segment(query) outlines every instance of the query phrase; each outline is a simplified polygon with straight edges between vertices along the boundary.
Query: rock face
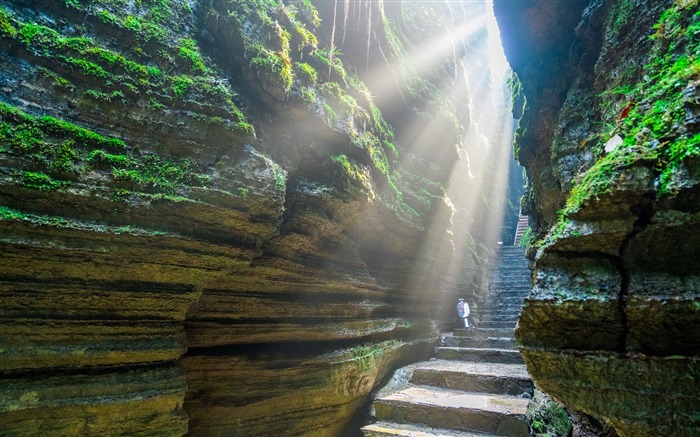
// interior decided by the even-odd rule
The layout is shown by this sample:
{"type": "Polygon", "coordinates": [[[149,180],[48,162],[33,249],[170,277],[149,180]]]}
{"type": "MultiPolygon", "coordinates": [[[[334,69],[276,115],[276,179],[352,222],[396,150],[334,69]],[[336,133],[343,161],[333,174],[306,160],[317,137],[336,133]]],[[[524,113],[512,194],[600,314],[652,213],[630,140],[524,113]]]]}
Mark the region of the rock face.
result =
{"type": "Polygon", "coordinates": [[[527,100],[518,141],[520,162],[527,168],[530,189],[524,200],[539,242],[529,250],[535,264],[533,292],[524,305],[517,334],[527,366],[536,383],[545,391],[573,409],[585,412],[612,425],[621,436],[697,435],[700,429],[698,334],[700,327],[699,227],[700,113],[700,42],[698,1],[657,1],[621,0],[580,2],[567,11],[527,9],[532,3],[496,2],[496,15],[502,25],[525,16],[519,27],[504,27],[506,55],[512,59],[527,100]],[[543,22],[550,23],[546,31],[560,40],[556,44],[540,39],[537,30],[543,22]]]}
{"type": "Polygon", "coordinates": [[[426,67],[410,64],[404,52],[420,45],[429,25],[448,30],[454,21],[483,12],[483,5],[421,5],[407,14],[373,1],[354,11],[346,27],[330,25],[342,21],[343,5],[329,11],[328,2],[201,0],[0,0],[0,294],[0,410],[4,432],[14,435],[346,435],[374,387],[397,366],[424,356],[435,345],[437,327],[446,312],[451,314],[455,290],[478,291],[489,256],[489,211],[504,200],[494,190],[468,199],[458,194],[493,186],[494,163],[508,151],[486,147],[468,106],[477,89],[462,60],[484,55],[484,40],[458,41],[426,67]],[[364,84],[352,71],[361,70],[366,58],[380,61],[394,84],[364,84]],[[362,25],[373,38],[368,51],[353,52],[340,34],[362,25]],[[421,134],[389,125],[399,118],[427,129],[421,134]],[[374,101],[379,89],[386,101],[374,101]]]}

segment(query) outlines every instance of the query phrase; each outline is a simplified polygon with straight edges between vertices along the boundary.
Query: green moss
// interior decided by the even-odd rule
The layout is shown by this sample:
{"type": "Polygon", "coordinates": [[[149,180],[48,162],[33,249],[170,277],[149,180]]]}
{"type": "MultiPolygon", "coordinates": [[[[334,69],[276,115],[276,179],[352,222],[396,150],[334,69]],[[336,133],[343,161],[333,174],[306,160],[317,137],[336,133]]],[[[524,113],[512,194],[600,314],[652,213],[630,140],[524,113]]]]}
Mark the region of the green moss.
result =
{"type": "Polygon", "coordinates": [[[22,220],[26,218],[27,214],[22,213],[19,211],[5,207],[6,206],[0,206],[0,219],[5,220],[22,220]]]}
{"type": "MultiPolygon", "coordinates": [[[[176,99],[183,99],[186,95],[192,100],[196,100],[202,107],[209,106],[228,111],[233,123],[226,125],[236,129],[252,133],[252,126],[246,122],[244,114],[237,108],[233,101],[234,94],[226,81],[214,76],[213,70],[207,66],[193,39],[181,38],[178,47],[167,46],[159,51],[169,64],[176,58],[181,60],[188,72],[204,76],[175,75],[169,76],[156,66],[136,62],[117,52],[97,46],[90,37],[64,37],[51,28],[14,19],[6,9],[0,7],[0,30],[3,36],[12,38],[25,45],[36,54],[58,64],[66,64],[73,67],[75,72],[90,78],[91,83],[98,79],[99,85],[84,93],[97,101],[120,101],[126,104],[132,100],[155,94],[170,93],[176,99]],[[177,55],[171,56],[170,51],[175,51],[177,55]]],[[[88,14],[114,14],[126,5],[114,0],[89,5],[79,1],[74,6],[88,14]],[[111,12],[104,9],[105,5],[114,8],[111,12]]],[[[193,12],[184,3],[170,2],[163,3],[159,0],[146,8],[152,14],[154,9],[161,8],[160,14],[167,13],[162,8],[168,7],[172,13],[181,14],[193,12]]],[[[133,31],[140,31],[145,25],[142,17],[123,15],[123,19],[133,31]]],[[[58,85],[73,91],[71,85],[54,73],[58,85]]],[[[138,3],[137,7],[146,7],[138,3]]]]}
{"type": "Polygon", "coordinates": [[[153,153],[142,152],[135,148],[128,147],[119,139],[105,137],[67,122],[49,117],[38,117],[32,116],[0,101],[0,143],[7,147],[0,152],[6,153],[11,152],[18,158],[32,162],[31,167],[41,167],[44,172],[26,171],[21,175],[21,179],[28,188],[44,190],[55,189],[63,186],[68,182],[58,181],[54,177],[73,179],[79,178],[81,173],[90,170],[107,170],[118,186],[148,193],[157,193],[172,196],[184,185],[201,186],[211,183],[211,178],[197,173],[188,159],[178,160],[165,158],[153,153]],[[124,151],[124,153],[113,153],[109,151],[124,151]]]}
{"type": "Polygon", "coordinates": [[[19,124],[25,124],[43,133],[60,133],[69,135],[84,144],[95,147],[105,147],[111,149],[124,149],[125,143],[119,139],[106,137],[71,123],[48,116],[36,117],[23,112],[16,108],[10,105],[0,101],[0,118],[10,120],[19,124]]]}
{"type": "Polygon", "coordinates": [[[178,98],[182,99],[193,84],[193,80],[189,76],[183,75],[173,78],[171,87],[173,92],[178,98]]]}
{"type": "Polygon", "coordinates": [[[611,6],[611,11],[608,17],[608,27],[613,34],[616,34],[623,25],[628,22],[635,7],[634,0],[619,0],[611,6]]]}
{"type": "Polygon", "coordinates": [[[565,409],[560,405],[550,400],[540,408],[536,410],[532,418],[532,430],[539,435],[546,435],[554,437],[564,437],[569,436],[573,427],[572,423],[565,409]]]}
{"type": "Polygon", "coordinates": [[[13,39],[17,37],[17,29],[13,25],[10,17],[8,13],[4,9],[0,8],[0,34],[7,36],[13,39]]]}
{"type": "Polygon", "coordinates": [[[65,228],[88,230],[94,232],[116,234],[126,234],[150,236],[163,235],[167,235],[167,233],[159,231],[154,231],[142,229],[131,226],[111,226],[76,220],[58,216],[54,216],[41,214],[27,213],[14,209],[3,206],[0,206],[0,220],[29,222],[33,225],[46,226],[57,226],[65,228]]]}
{"type": "Polygon", "coordinates": [[[687,158],[694,157],[700,157],[700,132],[691,138],[682,138],[673,142],[669,145],[667,154],[668,160],[667,165],[661,170],[658,187],[659,193],[663,195],[668,194],[674,194],[670,185],[672,177],[675,172],[687,158]]]}
{"type": "Polygon", "coordinates": [[[295,68],[297,75],[305,84],[310,85],[316,85],[318,81],[318,74],[316,70],[312,66],[307,63],[299,63],[295,63],[295,68]]]}
{"type": "Polygon", "coordinates": [[[167,108],[165,104],[160,103],[157,99],[153,98],[150,98],[148,105],[149,108],[157,110],[163,110],[167,108]]]}
{"type": "Polygon", "coordinates": [[[326,118],[331,124],[336,123],[339,119],[338,115],[332,107],[326,103],[323,103],[324,113],[326,118]]]}
{"type": "Polygon", "coordinates": [[[287,92],[291,89],[294,77],[291,62],[289,58],[284,56],[282,52],[276,52],[266,48],[261,43],[254,43],[246,48],[250,61],[250,65],[254,67],[260,74],[276,79],[279,85],[287,92]]]}
{"type": "Polygon", "coordinates": [[[520,246],[527,249],[531,247],[534,243],[536,238],[532,229],[529,225],[526,230],[522,236],[520,242],[520,246]]]}
{"type": "MultiPolygon", "coordinates": [[[[598,160],[573,188],[562,212],[563,218],[579,209],[587,200],[597,198],[609,192],[619,178],[623,177],[626,171],[636,165],[643,165],[653,168],[656,178],[657,196],[672,194],[669,188],[671,177],[679,166],[690,157],[700,155],[700,136],[695,132],[689,132],[685,120],[687,102],[683,96],[683,91],[691,82],[700,80],[700,33],[697,29],[697,0],[678,1],[661,15],[655,27],[655,32],[651,37],[654,42],[648,64],[644,66],[644,74],[639,82],[632,84],[623,84],[600,96],[605,100],[620,94],[627,98],[622,102],[631,109],[623,121],[618,121],[615,129],[624,139],[623,144],[598,160]]],[[[604,110],[608,116],[617,118],[619,111],[613,111],[607,105],[604,110]]],[[[618,8],[624,8],[626,3],[622,2],[618,8]]]]}
{"type": "Polygon", "coordinates": [[[40,172],[34,172],[26,171],[21,174],[24,183],[27,187],[42,190],[54,190],[62,187],[66,182],[57,181],[45,174],[40,172]]]}
{"type": "Polygon", "coordinates": [[[336,48],[323,47],[318,49],[313,52],[313,55],[316,61],[321,63],[325,68],[324,70],[328,72],[327,75],[329,80],[332,80],[340,83],[347,84],[348,76],[341,59],[342,53],[336,48]]]}
{"type": "Polygon", "coordinates": [[[106,102],[112,102],[118,100],[124,103],[124,99],[125,97],[123,92],[118,90],[114,91],[110,93],[106,93],[91,89],[86,89],[88,90],[84,90],[84,94],[96,100],[106,102]]]}
{"type": "Polygon", "coordinates": [[[111,167],[124,167],[128,166],[132,164],[133,160],[125,155],[119,154],[111,154],[102,150],[94,150],[88,154],[88,161],[92,164],[96,166],[105,165],[111,167]]]}
{"type": "Polygon", "coordinates": [[[178,48],[180,58],[187,61],[190,65],[191,70],[196,73],[205,73],[209,70],[204,63],[202,56],[198,49],[194,40],[190,38],[185,38],[180,41],[178,48]]]}

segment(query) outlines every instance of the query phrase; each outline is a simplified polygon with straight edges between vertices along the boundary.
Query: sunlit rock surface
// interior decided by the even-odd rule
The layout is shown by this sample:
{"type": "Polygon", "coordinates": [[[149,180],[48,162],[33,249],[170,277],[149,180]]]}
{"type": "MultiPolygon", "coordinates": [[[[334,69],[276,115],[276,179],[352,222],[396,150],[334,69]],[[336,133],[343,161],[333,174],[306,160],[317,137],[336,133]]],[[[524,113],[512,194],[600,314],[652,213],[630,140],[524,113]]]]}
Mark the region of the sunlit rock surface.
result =
{"type": "Polygon", "coordinates": [[[623,436],[698,435],[700,428],[698,336],[700,329],[700,231],[698,192],[700,125],[698,1],[638,1],[618,0],[582,2],[538,2],[554,4],[543,9],[532,3],[496,1],[496,14],[503,28],[506,52],[521,80],[527,104],[517,142],[519,159],[527,168],[530,189],[525,201],[538,242],[529,251],[535,263],[533,292],[524,305],[517,334],[530,373],[541,388],[571,408],[589,414],[613,426],[623,436]],[[538,38],[544,22],[548,38],[538,38]]]}
{"type": "Polygon", "coordinates": [[[403,11],[395,5],[339,3],[335,21],[331,2],[194,0],[0,0],[0,386],[1,431],[14,435],[348,435],[362,416],[371,391],[396,367],[428,356],[437,338],[436,329],[452,312],[456,293],[475,295],[482,287],[499,224],[491,215],[503,205],[500,163],[506,161],[510,119],[501,89],[482,76],[488,61],[483,4],[419,3],[403,11]],[[437,34],[453,38],[439,48],[421,46],[437,34]],[[474,18],[472,27],[452,37],[449,29],[474,18]],[[490,136],[489,125],[498,126],[505,142],[490,136]],[[479,99],[485,110],[476,114],[471,104],[479,99]]]}

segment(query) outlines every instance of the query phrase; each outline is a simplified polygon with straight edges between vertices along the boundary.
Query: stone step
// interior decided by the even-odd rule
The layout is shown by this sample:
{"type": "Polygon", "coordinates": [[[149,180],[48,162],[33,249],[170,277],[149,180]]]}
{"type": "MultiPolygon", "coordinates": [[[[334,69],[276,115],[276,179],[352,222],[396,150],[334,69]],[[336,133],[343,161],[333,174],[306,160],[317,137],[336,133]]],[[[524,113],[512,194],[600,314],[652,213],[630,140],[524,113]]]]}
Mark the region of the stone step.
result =
{"type": "Polygon", "coordinates": [[[502,315],[497,315],[495,316],[478,316],[476,317],[477,321],[485,322],[489,321],[490,322],[504,321],[505,322],[517,322],[520,316],[516,315],[508,315],[510,316],[502,315]]]}
{"type": "Polygon", "coordinates": [[[511,308],[503,308],[502,306],[498,306],[490,304],[484,305],[472,310],[471,315],[480,317],[485,316],[501,316],[499,315],[515,316],[520,314],[521,307],[520,305],[514,306],[511,308]]]}
{"type": "Polygon", "coordinates": [[[517,319],[510,321],[479,321],[479,327],[484,328],[510,328],[515,329],[517,323],[517,319]]]}
{"type": "Polygon", "coordinates": [[[492,298],[502,295],[507,295],[507,294],[520,296],[524,296],[528,294],[533,288],[528,283],[516,283],[513,281],[508,282],[504,282],[496,283],[492,284],[492,290],[490,293],[489,297],[492,298]]]}
{"type": "Polygon", "coordinates": [[[514,330],[512,329],[481,328],[477,328],[470,330],[465,329],[467,328],[458,328],[453,331],[455,336],[466,337],[484,338],[493,337],[514,337],[514,330]]]}
{"type": "Polygon", "coordinates": [[[436,428],[425,425],[416,425],[404,423],[382,422],[377,423],[365,426],[361,429],[363,433],[364,437],[497,437],[491,434],[475,433],[436,428]]]}
{"type": "Polygon", "coordinates": [[[511,317],[515,316],[519,316],[520,312],[520,308],[513,308],[508,310],[498,309],[499,308],[484,307],[475,312],[473,315],[481,317],[489,316],[493,317],[494,316],[507,316],[511,317]]]}
{"type": "Polygon", "coordinates": [[[519,315],[516,314],[510,315],[495,314],[497,315],[480,315],[476,316],[476,319],[483,322],[488,321],[504,321],[515,322],[519,319],[519,315]]]}
{"type": "Polygon", "coordinates": [[[501,323],[506,324],[502,327],[506,328],[509,327],[514,329],[518,322],[518,318],[504,319],[495,320],[489,319],[478,319],[478,317],[476,321],[478,326],[482,328],[500,328],[496,325],[489,325],[492,323],[501,323]]]}
{"type": "Polygon", "coordinates": [[[501,269],[497,268],[492,272],[496,274],[492,279],[492,283],[501,280],[505,278],[525,278],[529,281],[531,278],[530,270],[526,268],[515,268],[518,266],[510,265],[501,269]]]}
{"type": "Polygon", "coordinates": [[[523,364],[522,358],[517,350],[489,348],[454,347],[437,347],[437,359],[481,362],[519,364],[523,364]]]}
{"type": "Polygon", "coordinates": [[[494,296],[490,302],[490,304],[498,304],[503,303],[514,304],[514,306],[520,307],[524,300],[522,297],[515,295],[506,295],[502,296],[494,296]]]}
{"type": "Polygon", "coordinates": [[[512,265],[508,265],[503,267],[499,267],[492,271],[492,281],[497,281],[502,279],[506,277],[521,278],[529,282],[531,279],[531,272],[527,266],[528,265],[517,265],[516,266],[517,262],[513,262],[512,265]]]}
{"type": "Polygon", "coordinates": [[[531,283],[529,278],[511,278],[507,279],[492,280],[490,287],[490,296],[508,292],[513,293],[523,293],[531,291],[532,288],[531,283]]]}
{"type": "Polygon", "coordinates": [[[526,437],[530,434],[525,416],[528,399],[502,395],[467,393],[461,391],[431,387],[410,386],[404,389],[375,400],[375,416],[381,421],[423,424],[436,427],[465,431],[487,433],[502,436],[519,436],[526,437]]]}
{"type": "Polygon", "coordinates": [[[509,308],[503,308],[503,300],[510,298],[497,298],[490,302],[488,302],[483,305],[478,307],[475,312],[479,313],[485,311],[492,311],[497,312],[506,310],[513,312],[520,311],[522,305],[525,299],[526,298],[517,298],[518,300],[509,308]]]}
{"type": "Polygon", "coordinates": [[[527,372],[525,365],[514,364],[482,363],[442,360],[432,360],[419,365],[414,369],[410,383],[418,385],[431,386],[476,393],[488,393],[530,397],[533,389],[532,382],[527,372]]]}
{"type": "Polygon", "coordinates": [[[486,302],[492,301],[502,296],[506,296],[517,297],[524,299],[531,291],[531,287],[522,285],[508,285],[501,288],[494,290],[490,291],[488,296],[486,302]],[[507,289],[504,287],[508,287],[507,289]]]}
{"type": "Polygon", "coordinates": [[[507,349],[511,349],[515,350],[515,342],[514,338],[508,338],[504,337],[500,338],[494,337],[487,338],[467,337],[460,337],[450,336],[445,338],[444,346],[451,347],[467,347],[484,348],[507,349]]]}

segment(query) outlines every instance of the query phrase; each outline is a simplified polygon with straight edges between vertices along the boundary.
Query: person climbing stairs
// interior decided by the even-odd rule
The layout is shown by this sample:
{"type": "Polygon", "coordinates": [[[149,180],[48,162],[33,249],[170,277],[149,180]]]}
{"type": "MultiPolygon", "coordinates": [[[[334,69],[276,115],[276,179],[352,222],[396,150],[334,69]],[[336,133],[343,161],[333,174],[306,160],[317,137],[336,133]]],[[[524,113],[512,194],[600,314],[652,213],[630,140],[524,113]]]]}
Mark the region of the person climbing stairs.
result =
{"type": "Polygon", "coordinates": [[[488,296],[475,315],[479,322],[479,327],[471,330],[460,328],[443,337],[436,358],[399,369],[387,386],[380,390],[373,404],[374,416],[378,421],[362,428],[365,437],[439,437],[530,436],[526,415],[527,407],[532,395],[533,385],[515,345],[513,337],[521,304],[530,289],[529,271],[522,249],[516,246],[506,246],[499,249],[497,264],[492,274],[488,296]]]}

